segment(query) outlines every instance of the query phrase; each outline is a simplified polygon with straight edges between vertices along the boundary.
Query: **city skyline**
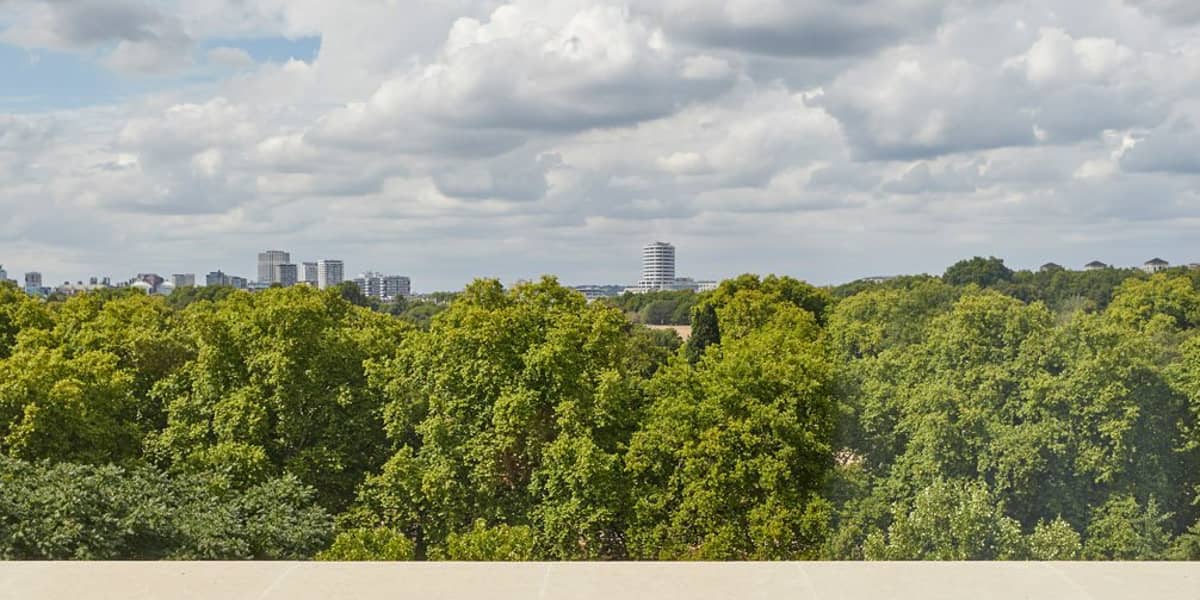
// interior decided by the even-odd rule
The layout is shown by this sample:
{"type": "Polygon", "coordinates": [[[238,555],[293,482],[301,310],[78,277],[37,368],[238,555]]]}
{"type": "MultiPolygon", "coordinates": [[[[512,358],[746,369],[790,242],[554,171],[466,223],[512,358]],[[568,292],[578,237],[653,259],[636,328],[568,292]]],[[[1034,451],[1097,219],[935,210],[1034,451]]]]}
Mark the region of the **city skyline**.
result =
{"type": "MultiPolygon", "coordinates": [[[[345,261],[334,259],[280,263],[292,259],[289,251],[267,250],[257,254],[258,275],[271,274],[269,281],[257,281],[220,270],[210,271],[203,277],[204,285],[225,285],[241,288],[263,287],[275,284],[287,286],[306,283],[322,290],[342,282],[354,282],[369,296],[384,298],[391,297],[385,290],[403,290],[402,295],[455,291],[462,288],[413,289],[410,276],[386,274],[371,269],[347,271],[345,261]]],[[[595,296],[600,288],[637,292],[676,290],[708,291],[724,280],[742,273],[711,279],[680,277],[676,265],[676,247],[668,241],[656,240],[642,246],[640,254],[640,275],[632,285],[625,281],[572,281],[561,274],[543,273],[538,276],[552,275],[565,285],[576,287],[590,297],[595,296]]],[[[1054,261],[1044,262],[1037,266],[1006,265],[1015,270],[1040,271],[1052,268],[1085,271],[1103,269],[1138,269],[1152,274],[1173,267],[1200,268],[1200,262],[1188,261],[1174,262],[1156,257],[1133,264],[1109,263],[1095,259],[1083,265],[1061,264],[1054,261]]],[[[92,275],[86,278],[93,287],[103,279],[102,287],[110,286],[112,282],[136,283],[154,277],[162,281],[150,282],[150,289],[157,291],[161,283],[169,283],[172,289],[189,285],[199,285],[201,278],[195,273],[175,272],[163,277],[154,272],[141,272],[129,280],[92,275]]],[[[39,271],[27,271],[23,274],[26,290],[30,289],[29,278],[35,276],[38,289],[53,289],[59,284],[39,271]]],[[[893,275],[918,275],[913,271],[899,271],[889,275],[875,274],[821,285],[833,285],[864,281],[885,281],[893,275]]],[[[537,279],[532,276],[500,281],[507,285],[537,279]]],[[[83,283],[85,279],[63,281],[63,285],[72,286],[83,283]]],[[[0,263],[0,282],[8,275],[4,263],[0,263]]],[[[754,271],[744,271],[756,275],[774,274],[754,271]]],[[[940,271],[923,273],[938,276],[940,271]]]]}
{"type": "Polygon", "coordinates": [[[624,282],[644,240],[667,239],[690,250],[679,271],[716,279],[744,272],[781,273],[825,285],[883,273],[938,272],[964,256],[1001,256],[1015,267],[1036,268],[1041,262],[1138,264],[1155,254],[1178,264],[1200,257],[1196,225],[1200,146],[1200,88],[1186,75],[1200,65],[1200,15],[1184,0],[1051,0],[1039,3],[983,3],[960,0],[866,0],[862,3],[639,0],[472,0],[435,4],[364,0],[348,11],[318,0],[182,0],[178,2],[14,0],[0,3],[0,240],[0,258],[10,273],[38,270],[50,281],[84,280],[93,275],[226,271],[255,279],[254,253],[271,246],[344,259],[349,271],[401,264],[421,289],[457,289],[479,275],[513,281],[557,272],[569,283],[624,282]]]}

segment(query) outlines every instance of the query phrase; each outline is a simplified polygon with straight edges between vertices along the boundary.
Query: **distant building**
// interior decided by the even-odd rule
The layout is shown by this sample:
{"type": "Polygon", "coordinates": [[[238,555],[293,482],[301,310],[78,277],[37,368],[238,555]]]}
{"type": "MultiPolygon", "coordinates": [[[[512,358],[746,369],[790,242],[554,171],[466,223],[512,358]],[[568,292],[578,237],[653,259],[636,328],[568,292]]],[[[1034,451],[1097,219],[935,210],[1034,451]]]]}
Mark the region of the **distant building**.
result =
{"type": "Polygon", "coordinates": [[[0,265],[0,283],[2,283],[8,280],[7,273],[8,272],[4,270],[3,265],[0,265]]]}
{"type": "Polygon", "coordinates": [[[670,292],[711,292],[718,286],[718,282],[712,281],[697,281],[690,277],[677,277],[675,282],[664,288],[670,292]]]}
{"type": "Polygon", "coordinates": [[[269,250],[258,254],[258,259],[257,263],[258,271],[258,282],[268,284],[275,283],[279,283],[278,265],[287,264],[291,262],[289,253],[284,251],[274,250],[269,250]]]}
{"type": "Polygon", "coordinates": [[[196,283],[196,278],[195,274],[173,274],[171,282],[176,289],[184,287],[194,287],[196,283]]]}
{"type": "Polygon", "coordinates": [[[301,283],[306,283],[316,287],[318,284],[318,263],[314,262],[303,262],[300,266],[300,271],[299,275],[301,283]]]}
{"type": "Polygon", "coordinates": [[[881,284],[895,279],[895,276],[870,276],[859,279],[855,283],[862,283],[881,284]]]}
{"type": "Polygon", "coordinates": [[[411,281],[409,277],[403,276],[393,275],[383,277],[383,294],[385,299],[401,297],[407,297],[411,295],[411,281]]]}
{"type": "Polygon", "coordinates": [[[219,270],[207,274],[205,278],[205,286],[229,286],[229,278],[226,274],[219,270]]]}
{"type": "Polygon", "coordinates": [[[345,280],[344,275],[344,265],[342,261],[338,260],[327,259],[318,261],[318,287],[323,290],[341,283],[345,280]]]}
{"type": "Polygon", "coordinates": [[[1039,271],[1045,273],[1043,272],[1061,271],[1066,270],[1062,266],[1056,263],[1050,262],[1045,264],[1040,267],[1039,271]]]}
{"type": "Polygon", "coordinates": [[[1084,266],[1086,271],[1095,271],[1099,270],[1108,269],[1109,265],[1099,261],[1093,261],[1084,266]]]}
{"type": "Polygon", "coordinates": [[[675,269],[676,265],[676,255],[674,246],[665,242],[656,241],[645,246],[642,253],[642,275],[637,287],[644,291],[653,291],[669,289],[676,283],[675,269]]]}
{"type": "Polygon", "coordinates": [[[139,273],[130,284],[140,281],[150,285],[150,293],[157,293],[165,281],[165,279],[159,275],[154,273],[139,273]]]}
{"type": "Polygon", "coordinates": [[[298,282],[298,267],[296,264],[286,263],[275,266],[276,281],[274,282],[286,287],[295,286],[298,282]]]}
{"type": "Polygon", "coordinates": [[[1155,258],[1144,263],[1141,269],[1146,272],[1151,274],[1160,272],[1169,268],[1170,264],[1166,261],[1160,258],[1155,258]]]}
{"type": "Polygon", "coordinates": [[[374,272],[366,272],[353,280],[365,296],[384,300],[388,300],[398,297],[406,297],[411,295],[411,286],[409,277],[391,275],[387,276],[374,272]]]}
{"type": "Polygon", "coordinates": [[[27,294],[34,295],[44,295],[42,274],[39,272],[27,272],[24,276],[24,288],[27,294]]]}
{"type": "Polygon", "coordinates": [[[588,301],[592,301],[603,298],[620,296],[625,290],[625,286],[611,285],[583,285],[581,286],[575,286],[573,289],[583,294],[588,301]]]}
{"type": "Polygon", "coordinates": [[[367,272],[354,279],[355,284],[357,285],[364,296],[378,298],[382,298],[382,276],[377,273],[367,272]]]}
{"type": "Polygon", "coordinates": [[[249,283],[247,279],[243,277],[235,276],[229,276],[229,285],[237,289],[243,290],[247,289],[249,283]]]}

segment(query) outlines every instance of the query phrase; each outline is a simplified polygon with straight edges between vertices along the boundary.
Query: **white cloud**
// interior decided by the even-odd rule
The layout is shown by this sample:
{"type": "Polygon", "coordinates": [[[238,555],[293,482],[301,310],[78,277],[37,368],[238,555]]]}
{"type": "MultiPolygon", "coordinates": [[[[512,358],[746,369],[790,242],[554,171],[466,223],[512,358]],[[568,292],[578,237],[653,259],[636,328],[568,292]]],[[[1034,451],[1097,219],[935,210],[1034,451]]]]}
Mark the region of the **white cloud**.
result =
{"type": "MultiPolygon", "coordinates": [[[[361,0],[344,4],[315,0],[78,0],[7,0],[0,9],[0,39],[26,48],[64,51],[118,72],[113,81],[134,83],[81,109],[7,109],[0,117],[0,214],[0,255],[11,270],[40,268],[58,279],[149,270],[248,273],[261,246],[283,246],[301,258],[342,257],[352,268],[406,271],[421,289],[456,287],[474,275],[529,277],[556,270],[568,281],[627,282],[636,278],[637,247],[647,238],[669,238],[680,245],[681,269],[700,277],[778,269],[825,283],[887,272],[940,270],[959,256],[987,252],[1027,265],[1120,260],[1119,247],[1138,257],[1166,245],[1200,254],[1184,222],[1200,205],[1196,192],[1200,83],[1184,75],[1200,69],[1200,54],[1187,3],[1059,0],[1036,3],[911,0],[861,0],[841,3],[767,0],[361,0]],[[315,59],[255,63],[242,41],[319,39],[315,59]],[[133,72],[177,72],[146,93],[133,72]]],[[[4,97],[21,98],[26,79],[0,74],[4,97]]]]}
{"type": "Polygon", "coordinates": [[[0,41],[28,48],[47,48],[59,50],[84,50],[103,49],[104,63],[115,70],[129,72],[158,72],[174,70],[190,64],[190,55],[195,41],[187,34],[181,21],[152,4],[138,0],[11,0],[9,9],[15,16],[7,27],[0,31],[0,41]]]}
{"type": "Polygon", "coordinates": [[[244,50],[240,48],[221,46],[209,50],[207,54],[207,58],[209,62],[237,68],[252,65],[254,62],[253,58],[244,50]]]}
{"type": "Polygon", "coordinates": [[[854,2],[828,2],[816,0],[665,0],[642,3],[644,10],[657,15],[672,33],[694,43],[774,56],[834,57],[865,54],[891,44],[923,34],[935,28],[940,21],[946,3],[936,0],[861,0],[854,2]]]}

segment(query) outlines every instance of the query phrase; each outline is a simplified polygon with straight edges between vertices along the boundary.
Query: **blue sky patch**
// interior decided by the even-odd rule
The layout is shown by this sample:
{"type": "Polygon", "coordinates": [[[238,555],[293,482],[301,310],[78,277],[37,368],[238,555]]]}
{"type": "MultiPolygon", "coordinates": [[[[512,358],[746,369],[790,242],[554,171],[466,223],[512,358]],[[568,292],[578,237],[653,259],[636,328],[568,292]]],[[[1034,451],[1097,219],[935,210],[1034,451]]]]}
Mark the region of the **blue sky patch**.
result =
{"type": "Polygon", "coordinates": [[[284,63],[291,59],[310,62],[316,58],[321,42],[321,38],[317,36],[292,39],[280,37],[240,39],[213,39],[205,40],[201,45],[202,50],[206,52],[214,48],[223,47],[239,48],[245,51],[257,62],[269,62],[284,63]]]}

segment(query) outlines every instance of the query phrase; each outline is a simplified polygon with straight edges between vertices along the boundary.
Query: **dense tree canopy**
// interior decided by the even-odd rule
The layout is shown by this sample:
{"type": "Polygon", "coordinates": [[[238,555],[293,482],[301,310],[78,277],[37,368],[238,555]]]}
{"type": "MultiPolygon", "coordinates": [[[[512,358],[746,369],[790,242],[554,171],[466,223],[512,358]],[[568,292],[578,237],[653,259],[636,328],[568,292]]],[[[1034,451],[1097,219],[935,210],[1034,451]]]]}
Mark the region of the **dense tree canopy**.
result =
{"type": "Polygon", "coordinates": [[[1012,272],[997,259],[977,258],[954,265],[944,277],[916,276],[823,289],[787,277],[742,275],[705,294],[669,293],[591,303],[550,278],[505,289],[497,281],[479,280],[458,294],[380,305],[349,289],[275,288],[253,293],[225,288],[188,288],[169,298],[108,291],[46,301],[0,283],[0,558],[433,560],[748,559],[1191,559],[1200,558],[1200,278],[1184,269],[1155,275],[1129,270],[1012,272]],[[693,325],[689,343],[640,323],[684,321],[693,325]]]}

